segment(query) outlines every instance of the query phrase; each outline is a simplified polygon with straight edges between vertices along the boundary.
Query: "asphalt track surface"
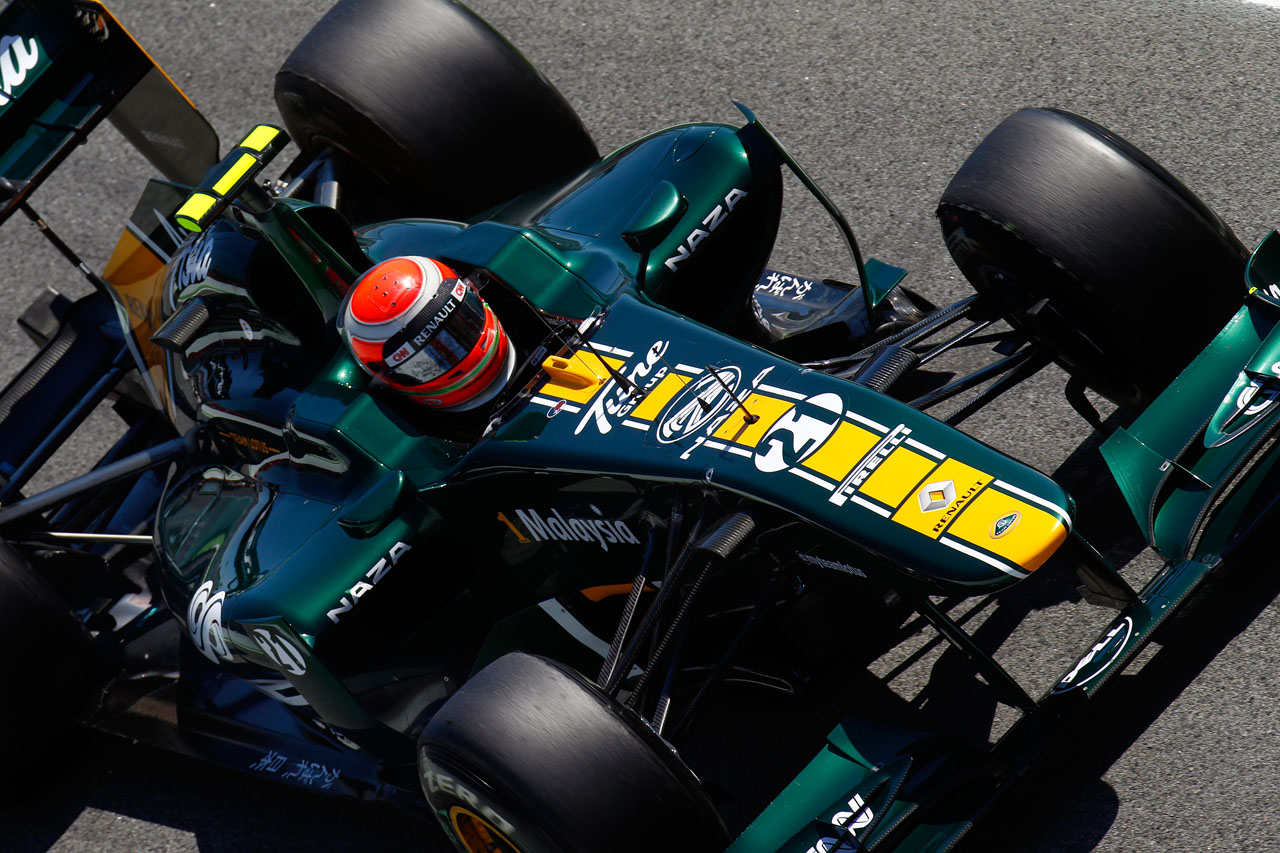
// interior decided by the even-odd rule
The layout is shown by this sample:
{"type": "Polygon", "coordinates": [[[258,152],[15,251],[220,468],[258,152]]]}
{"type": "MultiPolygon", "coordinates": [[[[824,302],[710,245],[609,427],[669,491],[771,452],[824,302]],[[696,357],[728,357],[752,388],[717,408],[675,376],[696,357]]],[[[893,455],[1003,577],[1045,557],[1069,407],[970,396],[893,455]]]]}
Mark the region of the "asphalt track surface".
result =
{"type": "MultiPolygon", "coordinates": [[[[1064,107],[1113,128],[1162,162],[1219,212],[1248,246],[1275,225],[1280,207],[1280,120],[1274,63],[1280,51],[1280,9],[1230,0],[1049,3],[794,0],[776,3],[475,0],[472,6],[512,39],[576,106],[603,152],[663,126],[690,120],[738,121],[730,98],[750,104],[845,212],[868,254],[911,270],[908,284],[939,304],[968,292],[940,242],[933,211],[937,197],[966,155],[1001,118],[1024,105],[1064,107]]],[[[980,849],[1038,851],[1280,850],[1280,613],[1274,555],[1264,541],[1187,618],[1170,625],[1073,734],[994,816],[980,849]]],[[[436,843],[429,823],[388,809],[321,799],[100,735],[86,734],[0,815],[0,850],[108,851],[430,849],[436,843]]],[[[112,8],[212,121],[225,143],[274,113],[270,94],[274,69],[328,4],[322,0],[119,0],[112,8]]],[[[107,126],[34,199],[35,206],[99,269],[149,170],[107,126]]],[[[1004,640],[999,659],[1039,693],[1087,647],[1108,616],[1077,601],[1067,580],[1049,581],[975,620],[1004,640]]],[[[1062,375],[1051,369],[965,425],[970,432],[1048,472],[1057,469],[1089,431],[1061,400],[1062,375]]],[[[4,288],[16,313],[47,283],[77,294],[84,286],[19,217],[4,232],[4,288]]],[[[801,204],[794,224],[783,228],[773,266],[804,274],[850,276],[832,229],[801,204]]],[[[49,483],[84,470],[112,422],[105,416],[45,474],[49,483]]],[[[942,666],[928,649],[918,663],[892,678],[891,688],[910,702],[942,666]]],[[[1144,327],[1141,302],[1164,298],[1159,287],[1133,300],[1133,332],[1155,347],[1172,331],[1144,327]]],[[[31,351],[16,329],[4,328],[5,376],[31,351]]],[[[883,677],[924,639],[870,667],[883,677]]],[[[1125,572],[1140,581],[1152,568],[1141,556],[1125,572]]],[[[1068,479],[1090,469],[1072,460],[1063,473],[1068,479]]],[[[998,730],[1005,712],[986,708],[998,730]]]]}

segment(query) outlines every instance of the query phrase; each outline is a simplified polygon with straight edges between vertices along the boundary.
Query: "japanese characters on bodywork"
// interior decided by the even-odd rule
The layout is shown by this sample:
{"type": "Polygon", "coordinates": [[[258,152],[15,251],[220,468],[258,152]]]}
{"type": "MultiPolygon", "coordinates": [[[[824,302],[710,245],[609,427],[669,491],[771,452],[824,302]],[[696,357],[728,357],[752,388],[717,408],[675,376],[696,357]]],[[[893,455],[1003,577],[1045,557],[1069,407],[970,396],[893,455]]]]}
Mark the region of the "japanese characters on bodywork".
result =
{"type": "Polygon", "coordinates": [[[297,759],[274,750],[269,750],[247,767],[250,771],[262,773],[299,786],[319,790],[329,790],[342,777],[339,770],[319,762],[297,759]]]}
{"type": "Polygon", "coordinates": [[[776,271],[770,271],[754,288],[757,293],[762,292],[781,298],[787,298],[793,301],[800,301],[815,285],[814,281],[797,276],[780,273],[776,271]]]}
{"type": "Polygon", "coordinates": [[[809,371],[742,345],[726,358],[724,339],[717,338],[713,361],[700,356],[697,336],[657,311],[624,297],[615,303],[605,325],[589,345],[565,356],[598,381],[584,385],[571,371],[560,371],[536,388],[530,402],[551,421],[543,437],[554,431],[606,472],[627,460],[639,475],[649,466],[688,480],[695,478],[750,494],[820,522],[871,551],[926,576],[967,586],[1000,585],[1025,577],[1041,565],[1065,539],[1071,522],[1066,495],[1050,480],[918,412],[861,387],[809,371]],[[635,392],[611,376],[610,368],[640,391],[635,392]],[[633,329],[653,330],[643,338],[633,329]]]}

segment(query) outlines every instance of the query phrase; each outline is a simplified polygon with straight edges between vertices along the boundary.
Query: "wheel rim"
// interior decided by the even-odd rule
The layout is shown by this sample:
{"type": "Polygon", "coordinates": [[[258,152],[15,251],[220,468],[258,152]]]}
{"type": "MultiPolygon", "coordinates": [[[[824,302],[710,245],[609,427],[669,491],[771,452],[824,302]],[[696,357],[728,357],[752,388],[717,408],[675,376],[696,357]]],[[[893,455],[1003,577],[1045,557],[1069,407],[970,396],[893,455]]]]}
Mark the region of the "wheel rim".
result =
{"type": "Polygon", "coordinates": [[[449,818],[457,837],[460,841],[463,848],[470,853],[521,853],[520,849],[513,844],[489,821],[466,808],[454,805],[449,811],[449,818]]]}

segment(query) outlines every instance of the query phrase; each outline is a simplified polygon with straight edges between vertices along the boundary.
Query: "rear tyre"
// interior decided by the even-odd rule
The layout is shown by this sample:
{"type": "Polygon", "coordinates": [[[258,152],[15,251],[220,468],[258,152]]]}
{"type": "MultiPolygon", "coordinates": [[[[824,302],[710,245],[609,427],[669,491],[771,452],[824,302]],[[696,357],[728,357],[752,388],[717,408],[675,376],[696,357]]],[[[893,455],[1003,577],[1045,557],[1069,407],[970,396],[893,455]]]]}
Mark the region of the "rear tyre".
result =
{"type": "Polygon", "coordinates": [[[460,220],[530,189],[581,170],[598,158],[595,146],[567,101],[510,43],[466,7],[448,0],[340,0],[297,46],[276,75],[275,99],[290,135],[307,154],[332,146],[348,154],[398,193],[414,196],[416,212],[460,220]]]}
{"type": "Polygon", "coordinates": [[[1144,407],[1207,345],[1242,303],[1247,250],[1218,216],[1180,182],[1136,147],[1099,125],[1063,110],[1023,109],[1006,118],[973,152],[944,191],[938,210],[947,249],[977,291],[992,296],[1011,324],[1027,329],[1052,350],[1059,365],[1120,406],[1144,407]]]}
{"type": "Polygon", "coordinates": [[[101,657],[91,638],[73,615],[70,607],[44,578],[36,573],[26,559],[7,543],[0,541],[0,646],[5,652],[0,658],[0,684],[4,684],[4,699],[0,703],[0,731],[7,733],[0,741],[0,761],[6,766],[30,760],[47,747],[50,740],[77,717],[96,688],[101,672],[101,657]]]}
{"type": "Polygon", "coordinates": [[[725,827],[691,771],[634,713],[609,699],[581,676],[561,664],[522,653],[511,653],[490,664],[452,696],[426,727],[417,745],[420,780],[431,807],[457,846],[463,851],[497,850],[524,853],[555,851],[650,853],[655,850],[721,850],[730,841],[725,827]]]}

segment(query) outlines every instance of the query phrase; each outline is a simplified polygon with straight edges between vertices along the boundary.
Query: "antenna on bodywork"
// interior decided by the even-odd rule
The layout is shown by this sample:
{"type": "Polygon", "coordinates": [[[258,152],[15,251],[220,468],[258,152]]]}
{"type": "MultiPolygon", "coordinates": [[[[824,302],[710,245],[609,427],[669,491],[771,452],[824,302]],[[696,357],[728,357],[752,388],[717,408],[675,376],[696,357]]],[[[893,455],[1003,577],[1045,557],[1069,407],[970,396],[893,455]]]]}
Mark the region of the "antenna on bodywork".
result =
{"type": "MultiPolygon", "coordinates": [[[[759,416],[750,412],[746,407],[743,401],[738,398],[734,391],[724,380],[713,366],[706,364],[706,369],[721,386],[733,401],[738,409],[742,411],[745,423],[749,425],[759,421],[759,416]]],[[[697,400],[705,412],[710,412],[710,405],[700,397],[697,400]]]]}
{"type": "Polygon", "coordinates": [[[738,101],[733,103],[749,122],[741,131],[751,131],[770,149],[774,152],[821,204],[837,225],[851,254],[861,286],[868,317],[875,317],[877,307],[898,282],[895,278],[889,287],[879,287],[870,280],[855,236],[846,219],[835,205],[808,175],[777,138],[764,126],[750,109],[738,101]]]}

